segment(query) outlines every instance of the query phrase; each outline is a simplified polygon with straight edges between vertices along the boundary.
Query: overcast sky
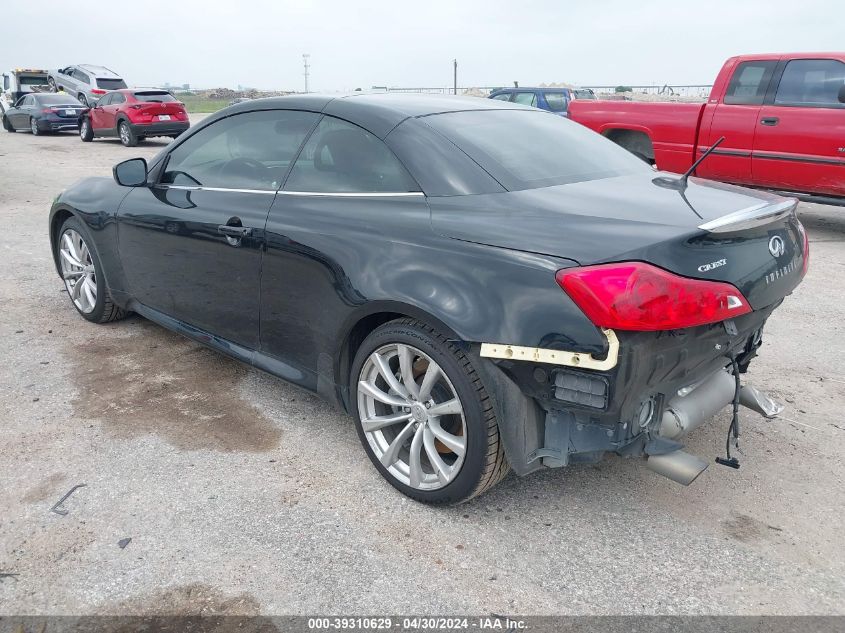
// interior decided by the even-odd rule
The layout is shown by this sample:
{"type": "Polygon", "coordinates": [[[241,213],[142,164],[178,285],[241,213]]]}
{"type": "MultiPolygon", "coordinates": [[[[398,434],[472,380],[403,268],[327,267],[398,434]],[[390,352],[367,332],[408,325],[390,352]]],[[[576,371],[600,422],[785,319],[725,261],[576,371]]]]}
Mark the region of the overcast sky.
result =
{"type": "Polygon", "coordinates": [[[239,1],[157,0],[124,3],[78,0],[71,2],[6,2],[0,14],[0,70],[16,67],[57,67],[77,63],[103,64],[120,73],[130,85],[189,84],[196,87],[247,86],[269,89],[303,90],[302,53],[310,53],[312,91],[342,91],[385,85],[407,87],[452,85],[452,59],[457,57],[459,86],[489,86],[566,82],[586,85],[711,83],[725,58],[740,53],[844,50],[845,42],[845,0],[510,0],[464,0],[419,2],[348,0],[239,1]]]}

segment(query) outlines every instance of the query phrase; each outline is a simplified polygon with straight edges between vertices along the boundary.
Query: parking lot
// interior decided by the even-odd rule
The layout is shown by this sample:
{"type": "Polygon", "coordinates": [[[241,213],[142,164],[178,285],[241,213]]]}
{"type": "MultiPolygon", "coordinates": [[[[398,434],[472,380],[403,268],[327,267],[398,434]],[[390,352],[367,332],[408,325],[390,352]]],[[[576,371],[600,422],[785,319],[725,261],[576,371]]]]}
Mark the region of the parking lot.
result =
{"type": "MultiPolygon", "coordinates": [[[[2,132],[0,136],[0,221],[5,230],[0,249],[5,274],[0,275],[0,435],[0,614],[222,613],[229,614],[373,613],[670,614],[845,614],[845,487],[842,455],[845,448],[845,208],[801,204],[801,217],[811,236],[809,276],[769,321],[761,356],[751,364],[748,380],[788,404],[782,420],[766,422],[743,408],[740,470],[713,465],[687,489],[643,468],[637,461],[611,457],[599,464],[508,478],[491,492],[459,507],[431,508],[408,501],[378,476],[363,452],[351,420],[305,392],[221,356],[135,316],[103,327],[88,323],[76,314],[54,269],[47,234],[47,215],[53,196],[82,176],[110,176],[112,164],[134,156],[151,157],[166,145],[164,140],[150,140],[131,150],[110,139],[83,144],[75,134],[36,137],[2,132]],[[49,509],[76,484],[85,484],[65,502],[66,516],[49,509]]],[[[688,450],[707,459],[723,454],[728,411],[689,437],[688,450]]]]}

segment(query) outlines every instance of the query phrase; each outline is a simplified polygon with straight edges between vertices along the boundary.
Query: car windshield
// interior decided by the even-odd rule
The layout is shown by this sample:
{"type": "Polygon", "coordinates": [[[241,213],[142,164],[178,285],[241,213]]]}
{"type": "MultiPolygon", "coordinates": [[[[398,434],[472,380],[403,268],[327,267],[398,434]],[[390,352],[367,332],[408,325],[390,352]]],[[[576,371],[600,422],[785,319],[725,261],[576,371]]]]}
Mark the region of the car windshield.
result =
{"type": "Polygon", "coordinates": [[[123,89],[128,88],[126,84],[122,79],[116,78],[115,79],[109,78],[97,78],[96,81],[99,88],[107,90],[112,90],[123,89]]]}
{"type": "Polygon", "coordinates": [[[140,91],[133,93],[136,100],[143,102],[175,102],[176,100],[171,94],[165,91],[140,91]]]}
{"type": "Polygon", "coordinates": [[[543,111],[509,110],[489,110],[446,113],[425,117],[424,121],[455,144],[510,191],[609,178],[629,174],[650,172],[650,168],[628,151],[581,125],[543,111]]]}
{"type": "Polygon", "coordinates": [[[39,94],[36,99],[40,105],[76,105],[81,106],[81,103],[74,97],[69,95],[49,94],[39,94]]]}

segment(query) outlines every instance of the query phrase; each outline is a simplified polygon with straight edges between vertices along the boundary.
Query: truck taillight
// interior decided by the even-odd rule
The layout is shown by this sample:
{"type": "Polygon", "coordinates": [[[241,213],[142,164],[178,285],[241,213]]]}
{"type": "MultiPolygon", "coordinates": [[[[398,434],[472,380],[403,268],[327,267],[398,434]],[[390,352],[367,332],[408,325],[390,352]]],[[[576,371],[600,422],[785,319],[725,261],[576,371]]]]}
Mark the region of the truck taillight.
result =
{"type": "Polygon", "coordinates": [[[620,330],[643,331],[671,330],[692,327],[721,321],[751,312],[751,307],[736,287],[727,283],[686,278],[645,263],[627,262],[559,270],[556,275],[557,283],[596,326],[620,330]]]}

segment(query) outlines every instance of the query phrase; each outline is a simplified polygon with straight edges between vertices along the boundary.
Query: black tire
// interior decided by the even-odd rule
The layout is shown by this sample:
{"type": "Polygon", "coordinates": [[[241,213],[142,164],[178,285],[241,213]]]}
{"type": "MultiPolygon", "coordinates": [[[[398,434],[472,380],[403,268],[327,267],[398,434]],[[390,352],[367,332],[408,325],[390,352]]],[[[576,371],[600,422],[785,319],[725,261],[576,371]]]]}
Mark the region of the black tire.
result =
{"type": "Polygon", "coordinates": [[[13,133],[16,131],[14,127],[11,123],[7,118],[8,117],[4,116],[2,118],[2,122],[4,129],[8,132],[13,133]]]}
{"type": "Polygon", "coordinates": [[[58,92],[58,89],[56,85],[55,81],[52,77],[48,77],[48,85],[50,89],[51,92],[56,93],[58,92]]]}
{"type": "Polygon", "coordinates": [[[412,499],[429,504],[455,504],[464,502],[490,489],[508,475],[509,467],[504,452],[493,407],[486,388],[471,361],[461,350],[433,328],[414,319],[406,318],[387,323],[374,330],[362,343],[355,357],[350,374],[350,400],[359,438],[372,463],[385,479],[398,490],[412,499]],[[392,475],[382,464],[373,451],[363,429],[358,408],[358,381],[365,362],[373,352],[387,345],[396,343],[410,345],[425,353],[438,364],[451,383],[463,407],[466,426],[466,451],[462,467],[454,479],[440,489],[422,490],[407,485],[392,475]]]}
{"type": "Polygon", "coordinates": [[[84,107],[87,108],[91,107],[89,102],[85,94],[81,93],[79,93],[77,97],[84,107]]]}
{"type": "Polygon", "coordinates": [[[117,130],[117,134],[122,144],[127,147],[134,147],[138,145],[139,138],[132,129],[125,119],[118,122],[117,130]]]}
{"type": "Polygon", "coordinates": [[[80,123],[79,133],[80,137],[83,142],[91,142],[94,138],[93,129],[91,125],[90,119],[88,117],[84,117],[80,123]]]}
{"type": "Polygon", "coordinates": [[[35,119],[31,117],[30,120],[30,130],[33,135],[33,136],[37,136],[41,134],[42,133],[38,127],[36,119],[35,119]]]}
{"type": "Polygon", "coordinates": [[[97,296],[94,308],[91,312],[85,313],[71,300],[72,305],[83,318],[94,323],[106,323],[124,318],[127,312],[119,307],[113,302],[102,271],[103,267],[93,242],[83,224],[75,217],[69,217],[62,225],[59,231],[55,246],[55,258],[60,261],[61,256],[58,251],[62,242],[62,236],[69,230],[74,230],[82,237],[90,253],[96,279],[97,296]]]}

